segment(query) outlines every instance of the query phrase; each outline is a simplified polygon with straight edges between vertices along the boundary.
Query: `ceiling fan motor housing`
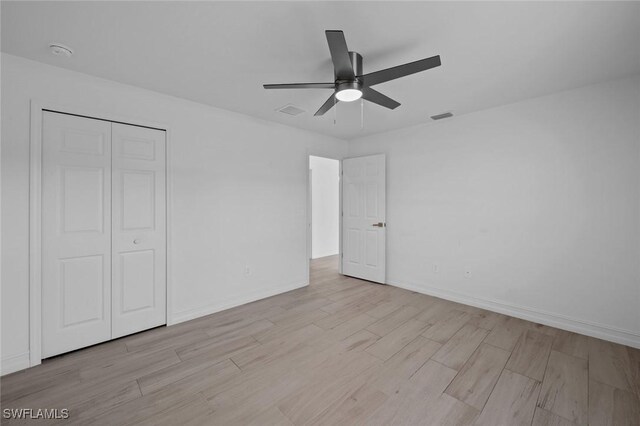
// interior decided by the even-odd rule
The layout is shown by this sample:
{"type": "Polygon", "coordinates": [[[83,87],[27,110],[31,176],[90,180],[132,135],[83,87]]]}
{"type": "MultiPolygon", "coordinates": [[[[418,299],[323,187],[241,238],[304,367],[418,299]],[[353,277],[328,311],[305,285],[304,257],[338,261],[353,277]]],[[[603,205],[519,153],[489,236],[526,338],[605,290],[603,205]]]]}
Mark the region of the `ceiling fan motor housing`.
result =
{"type": "Polygon", "coordinates": [[[336,87],[336,92],[339,92],[350,89],[361,91],[362,91],[362,85],[359,81],[354,81],[337,82],[336,87]]]}
{"type": "MultiPolygon", "coordinates": [[[[349,51],[348,53],[355,75],[355,76],[359,76],[363,75],[363,60],[362,56],[358,53],[357,52],[349,51]]],[[[334,76],[336,81],[338,81],[338,78],[336,74],[335,76],[335,68],[334,70],[334,76]]]]}

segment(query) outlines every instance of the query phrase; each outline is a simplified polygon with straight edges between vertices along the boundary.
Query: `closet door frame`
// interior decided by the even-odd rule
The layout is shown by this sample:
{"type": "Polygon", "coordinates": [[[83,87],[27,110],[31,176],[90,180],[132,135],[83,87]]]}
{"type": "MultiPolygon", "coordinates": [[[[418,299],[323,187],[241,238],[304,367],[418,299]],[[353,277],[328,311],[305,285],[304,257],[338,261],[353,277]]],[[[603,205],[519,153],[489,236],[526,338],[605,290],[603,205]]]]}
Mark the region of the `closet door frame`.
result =
{"type": "Polygon", "coordinates": [[[85,108],[40,101],[36,99],[30,99],[30,147],[29,210],[29,366],[41,365],[42,359],[42,243],[42,189],[41,185],[42,171],[43,115],[44,111],[74,115],[88,118],[156,129],[165,131],[166,169],[166,205],[166,316],[167,326],[173,325],[172,310],[171,253],[171,210],[172,203],[171,130],[166,124],[106,113],[85,108]]]}

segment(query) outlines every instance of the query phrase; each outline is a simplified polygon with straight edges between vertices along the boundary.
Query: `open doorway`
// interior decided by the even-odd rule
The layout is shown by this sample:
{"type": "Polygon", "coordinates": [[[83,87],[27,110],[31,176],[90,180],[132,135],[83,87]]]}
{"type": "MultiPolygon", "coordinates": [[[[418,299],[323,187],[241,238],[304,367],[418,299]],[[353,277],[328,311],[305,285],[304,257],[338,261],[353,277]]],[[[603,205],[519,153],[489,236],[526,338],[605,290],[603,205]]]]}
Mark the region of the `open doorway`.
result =
{"type": "Polygon", "coordinates": [[[310,259],[311,272],[318,268],[336,273],[339,269],[340,237],[340,160],[314,156],[309,156],[309,230],[308,239],[309,243],[308,252],[310,259]]]}

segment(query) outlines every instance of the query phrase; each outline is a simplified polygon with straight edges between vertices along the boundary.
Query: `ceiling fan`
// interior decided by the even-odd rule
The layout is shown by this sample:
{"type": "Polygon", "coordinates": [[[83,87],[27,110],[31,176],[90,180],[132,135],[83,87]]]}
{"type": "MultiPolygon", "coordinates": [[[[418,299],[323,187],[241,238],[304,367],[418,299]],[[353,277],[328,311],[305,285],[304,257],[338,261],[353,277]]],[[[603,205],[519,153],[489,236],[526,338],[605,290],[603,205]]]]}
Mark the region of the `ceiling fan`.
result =
{"type": "Polygon", "coordinates": [[[401,104],[370,87],[372,86],[440,66],[441,62],[439,55],[367,74],[363,74],[363,58],[359,53],[348,50],[343,31],[335,30],[325,30],[333,65],[335,82],[326,83],[263,84],[264,89],[331,89],[335,91],[314,115],[321,116],[331,109],[337,101],[351,102],[361,98],[393,110],[401,104]]]}

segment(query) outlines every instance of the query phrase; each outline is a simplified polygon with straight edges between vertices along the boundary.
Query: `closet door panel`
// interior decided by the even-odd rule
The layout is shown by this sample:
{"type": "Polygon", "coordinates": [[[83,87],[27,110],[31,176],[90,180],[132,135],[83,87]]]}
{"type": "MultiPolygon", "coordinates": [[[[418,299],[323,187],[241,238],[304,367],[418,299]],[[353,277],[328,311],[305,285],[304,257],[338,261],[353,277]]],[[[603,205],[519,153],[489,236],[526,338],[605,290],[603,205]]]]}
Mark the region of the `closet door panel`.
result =
{"type": "Polygon", "coordinates": [[[113,185],[112,189],[113,217],[113,240],[112,244],[113,270],[112,304],[113,338],[137,332],[166,323],[166,258],[165,131],[113,123],[112,128],[113,154],[113,185]]]}
{"type": "Polygon", "coordinates": [[[111,123],[82,117],[43,111],[42,146],[42,352],[44,358],[102,342],[111,339],[111,123]]]}

